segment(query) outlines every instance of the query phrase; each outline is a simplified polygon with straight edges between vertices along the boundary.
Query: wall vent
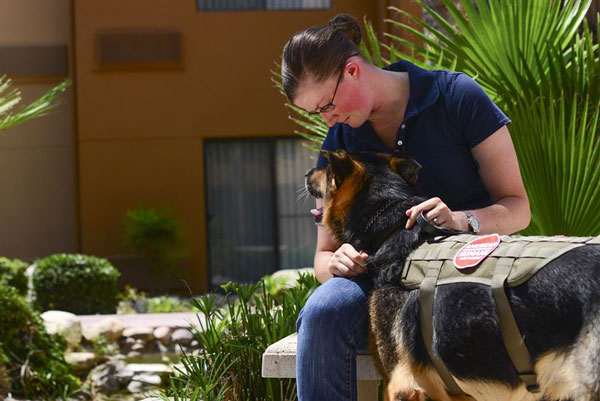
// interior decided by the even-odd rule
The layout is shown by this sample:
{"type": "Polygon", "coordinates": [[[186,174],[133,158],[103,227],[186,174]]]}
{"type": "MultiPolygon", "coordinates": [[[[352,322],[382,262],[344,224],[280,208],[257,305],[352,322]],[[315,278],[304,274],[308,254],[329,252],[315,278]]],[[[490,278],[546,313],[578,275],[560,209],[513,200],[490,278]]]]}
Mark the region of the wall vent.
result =
{"type": "Polygon", "coordinates": [[[149,30],[120,30],[118,31],[100,31],[96,34],[98,67],[102,70],[122,70],[182,69],[182,36],[179,31],[149,30]]]}
{"type": "Polygon", "coordinates": [[[23,77],[64,76],[68,75],[68,68],[67,47],[64,45],[33,45],[31,46],[0,46],[0,74],[6,74],[10,76],[23,77]]]}

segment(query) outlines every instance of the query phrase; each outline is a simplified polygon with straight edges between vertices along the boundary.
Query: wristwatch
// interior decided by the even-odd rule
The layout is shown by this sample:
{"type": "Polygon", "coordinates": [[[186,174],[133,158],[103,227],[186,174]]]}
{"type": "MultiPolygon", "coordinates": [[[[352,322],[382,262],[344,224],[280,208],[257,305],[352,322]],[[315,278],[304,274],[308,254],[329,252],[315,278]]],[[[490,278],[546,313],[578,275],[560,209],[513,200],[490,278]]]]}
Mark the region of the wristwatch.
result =
{"type": "Polygon", "coordinates": [[[464,211],[464,212],[467,218],[468,226],[469,230],[475,234],[479,234],[479,233],[481,229],[481,225],[479,220],[471,211],[467,210],[464,211]]]}

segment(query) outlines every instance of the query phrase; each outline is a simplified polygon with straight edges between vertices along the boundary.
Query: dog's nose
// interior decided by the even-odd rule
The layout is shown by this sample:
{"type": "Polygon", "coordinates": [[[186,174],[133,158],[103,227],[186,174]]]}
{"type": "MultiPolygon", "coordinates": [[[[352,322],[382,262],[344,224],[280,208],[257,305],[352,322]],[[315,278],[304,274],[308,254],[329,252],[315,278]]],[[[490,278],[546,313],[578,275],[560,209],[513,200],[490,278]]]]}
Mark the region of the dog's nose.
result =
{"type": "Polygon", "coordinates": [[[315,168],[311,168],[306,171],[304,176],[305,178],[309,176],[315,168]]]}

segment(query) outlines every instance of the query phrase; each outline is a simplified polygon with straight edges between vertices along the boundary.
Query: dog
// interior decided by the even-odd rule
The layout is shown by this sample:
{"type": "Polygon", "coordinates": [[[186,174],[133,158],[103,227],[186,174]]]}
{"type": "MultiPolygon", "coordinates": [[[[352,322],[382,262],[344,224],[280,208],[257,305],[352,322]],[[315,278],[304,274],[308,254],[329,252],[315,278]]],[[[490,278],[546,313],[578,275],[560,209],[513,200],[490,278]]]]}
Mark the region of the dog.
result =
{"type": "Polygon", "coordinates": [[[569,251],[550,262],[527,282],[506,290],[506,295],[525,344],[530,353],[539,388],[531,392],[521,379],[505,347],[490,286],[474,283],[457,283],[436,287],[433,317],[433,354],[441,359],[464,394],[458,395],[450,393],[433,364],[422,335],[419,313],[419,289],[408,289],[402,282],[402,271],[407,256],[425,242],[435,240],[417,225],[410,230],[405,229],[406,210],[427,199],[417,193],[417,179],[420,168],[417,162],[407,157],[322,151],[329,162],[328,167],[309,170],[306,175],[306,188],[313,197],[323,199],[322,221],[339,243],[348,243],[370,255],[367,263],[368,275],[375,285],[369,300],[371,336],[379,366],[385,382],[385,396],[387,400],[416,401],[425,399],[425,395],[437,401],[563,400],[584,401],[600,400],[600,269],[600,245],[584,245],[569,251]]]}

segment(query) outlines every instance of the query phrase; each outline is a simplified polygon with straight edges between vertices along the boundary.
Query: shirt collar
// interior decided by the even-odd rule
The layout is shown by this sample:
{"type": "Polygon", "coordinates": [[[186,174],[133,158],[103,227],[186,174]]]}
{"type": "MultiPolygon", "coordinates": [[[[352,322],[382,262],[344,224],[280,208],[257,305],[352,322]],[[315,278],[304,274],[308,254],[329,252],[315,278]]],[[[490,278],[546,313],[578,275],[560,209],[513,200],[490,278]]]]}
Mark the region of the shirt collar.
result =
{"type": "Polygon", "coordinates": [[[435,74],[428,70],[419,67],[407,61],[402,60],[383,68],[386,70],[400,72],[408,72],[410,89],[410,96],[406,111],[405,120],[406,120],[416,115],[436,102],[440,94],[438,86],[436,83],[436,78],[435,74]]]}
{"type": "MultiPolygon", "coordinates": [[[[440,93],[436,80],[436,75],[430,71],[419,67],[407,61],[403,60],[384,67],[385,70],[400,72],[408,72],[410,89],[409,100],[406,109],[406,113],[404,117],[404,121],[408,120],[435,103],[439,97],[440,93]]],[[[367,122],[355,129],[343,124],[342,129],[345,131],[353,131],[354,135],[365,140],[372,139],[373,130],[369,123],[367,122]]],[[[383,143],[377,138],[378,145],[383,143]]]]}

